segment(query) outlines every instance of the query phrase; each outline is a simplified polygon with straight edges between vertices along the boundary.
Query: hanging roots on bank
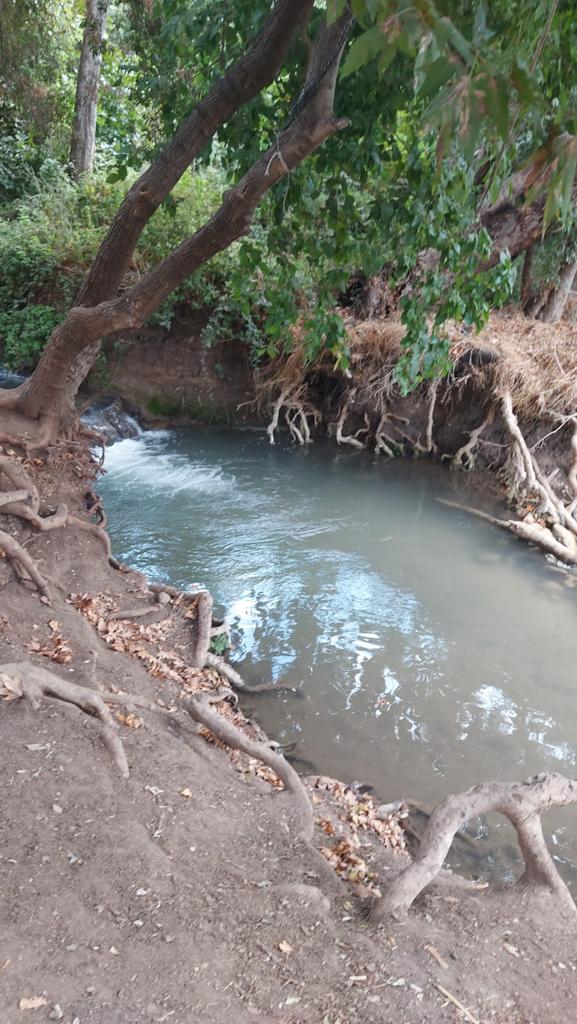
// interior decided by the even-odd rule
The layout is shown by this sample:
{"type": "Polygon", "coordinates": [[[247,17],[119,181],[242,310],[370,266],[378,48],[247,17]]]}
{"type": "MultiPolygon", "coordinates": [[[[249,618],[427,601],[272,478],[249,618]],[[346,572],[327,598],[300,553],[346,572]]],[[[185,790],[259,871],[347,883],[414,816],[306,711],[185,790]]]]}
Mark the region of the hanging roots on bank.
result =
{"type": "Polygon", "coordinates": [[[572,423],[571,443],[571,460],[564,497],[554,490],[550,478],[543,473],[535,453],[529,447],[521,429],[513,408],[511,395],[507,391],[503,396],[501,406],[502,417],[509,439],[509,457],[505,472],[509,485],[509,500],[517,502],[523,514],[521,519],[502,519],[477,509],[444,499],[439,499],[443,504],[463,510],[496,526],[539,548],[548,555],[567,565],[577,566],[577,521],[574,516],[577,506],[577,414],[564,418],[562,425],[572,423]]]}

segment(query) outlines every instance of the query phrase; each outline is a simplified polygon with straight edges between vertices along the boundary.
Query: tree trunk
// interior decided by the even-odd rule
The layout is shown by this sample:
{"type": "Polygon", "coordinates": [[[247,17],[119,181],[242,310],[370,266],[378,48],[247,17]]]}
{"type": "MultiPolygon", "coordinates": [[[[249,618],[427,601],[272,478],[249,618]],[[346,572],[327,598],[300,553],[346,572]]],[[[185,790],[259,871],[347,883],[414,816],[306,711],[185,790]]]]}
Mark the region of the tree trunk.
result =
{"type": "Polygon", "coordinates": [[[552,291],[546,303],[539,313],[539,319],[547,323],[557,323],[562,317],[575,279],[577,275],[577,260],[573,260],[565,264],[560,271],[558,284],[552,291]]]}
{"type": "Polygon", "coordinates": [[[532,245],[526,250],[524,258],[521,281],[520,295],[522,307],[525,307],[531,298],[532,290],[532,273],[534,254],[534,246],[532,245]]]}
{"type": "Polygon", "coordinates": [[[85,23],[77,79],[74,117],[70,153],[70,162],[75,178],[91,173],[94,166],[97,107],[97,103],[102,56],[103,37],[108,5],[108,0],[86,0],[85,13],[85,23]]]}
{"type": "MultiPolygon", "coordinates": [[[[77,305],[69,313],[65,321],[56,328],[31,378],[22,385],[18,397],[18,409],[30,418],[51,420],[56,430],[65,428],[73,408],[74,398],[95,346],[103,336],[139,327],[150,313],[182,282],[215,255],[249,232],[254,212],[265,193],[334,133],[347,125],[347,121],[334,118],[333,103],[336,78],[351,19],[347,13],[329,26],[322,26],[316,39],[303,93],[309,88],[308,102],[270,148],[255,163],[233,189],[227,192],[220,207],[199,231],[185,241],[126,292],[93,305],[77,305]]],[[[118,245],[122,250],[122,239],[118,239],[118,245]]]]}

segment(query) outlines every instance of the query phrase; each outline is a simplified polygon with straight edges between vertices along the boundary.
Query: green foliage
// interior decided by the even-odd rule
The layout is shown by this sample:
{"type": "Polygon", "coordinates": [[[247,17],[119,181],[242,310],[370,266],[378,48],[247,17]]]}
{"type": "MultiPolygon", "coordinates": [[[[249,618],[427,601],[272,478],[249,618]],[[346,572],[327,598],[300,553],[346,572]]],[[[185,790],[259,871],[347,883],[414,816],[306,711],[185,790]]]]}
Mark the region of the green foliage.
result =
{"type": "MultiPolygon", "coordinates": [[[[553,10],[548,0],[411,0],[351,0],[356,22],[337,88],[336,110],[351,123],[267,196],[257,212],[252,233],[185,282],[150,319],[167,328],[180,305],[202,306],[211,313],[204,335],[205,344],[241,336],[250,342],[255,360],[290,347],[292,325],[301,318],[308,360],[327,350],[341,370],[349,366],[344,327],[335,309],[353,274],[369,277],[385,269],[389,285],[403,295],[402,312],[408,335],[397,376],[404,389],[449,368],[444,322],[457,318],[479,329],[491,308],[508,301],[516,274],[506,251],[491,270],[482,270],[490,240],[477,224],[481,201],[496,199],[514,168],[537,157],[547,170],[535,187],[548,188],[544,224],[569,226],[577,161],[576,122],[577,21],[567,0],[553,10]]],[[[0,314],[21,310],[29,303],[62,311],[69,305],[117,205],[138,171],[260,29],[270,10],[269,0],[240,0],[232,9],[228,0],[155,0],[154,4],[112,2],[104,58],[98,122],[98,172],[92,181],[73,185],[55,163],[53,153],[64,160],[81,23],[74,0],[62,0],[57,15],[44,0],[6,0],[13,21],[0,47],[9,57],[8,106],[0,100],[0,201],[13,199],[0,215],[0,314]],[[51,138],[40,145],[34,120],[15,103],[18,59],[31,83],[49,82],[51,138]],[[32,10],[46,13],[49,39],[43,53],[40,23],[22,17],[32,10]]],[[[230,120],[147,226],[130,272],[137,277],[199,227],[219,204],[221,194],[278,135],[301,88],[307,50],[304,39],[297,39],[277,80],[230,120]]],[[[344,0],[326,0],[329,20],[343,12],[344,0]]],[[[323,4],[315,4],[310,36],[325,15],[323,4]]]]}
{"type": "Polygon", "coordinates": [[[47,340],[56,326],[63,318],[63,314],[52,307],[41,305],[29,305],[21,309],[15,308],[0,313],[0,346],[3,352],[3,362],[9,370],[18,371],[31,370],[35,365],[47,340]]]}
{"type": "Polygon", "coordinates": [[[211,637],[209,648],[211,653],[217,656],[222,656],[226,653],[230,646],[230,641],[228,636],[225,632],[211,637]]]}

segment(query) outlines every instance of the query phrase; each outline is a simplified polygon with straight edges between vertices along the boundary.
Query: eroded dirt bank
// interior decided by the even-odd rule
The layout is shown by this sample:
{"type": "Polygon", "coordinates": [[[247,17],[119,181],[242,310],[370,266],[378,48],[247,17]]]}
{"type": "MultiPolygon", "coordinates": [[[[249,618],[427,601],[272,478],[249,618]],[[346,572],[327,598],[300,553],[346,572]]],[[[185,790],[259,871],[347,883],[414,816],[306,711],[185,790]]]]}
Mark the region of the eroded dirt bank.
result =
{"type": "MultiPolygon", "coordinates": [[[[2,524],[15,534],[50,582],[50,605],[43,602],[32,584],[19,582],[7,557],[0,562],[0,665],[25,662],[52,672],[60,679],[125,697],[111,707],[128,761],[129,777],[124,779],[103,739],[100,723],[70,703],[43,697],[37,706],[14,693],[14,674],[2,678],[2,843],[0,863],[0,1021],[51,1019],[88,1024],[205,1020],[217,1024],[262,1020],[277,1024],[479,1021],[555,1023],[571,1019],[576,992],[575,921],[562,919],[552,897],[521,890],[464,892],[454,880],[429,889],[404,921],[388,920],[379,925],[366,918],[367,903],[407,861],[396,815],[375,828],[374,814],[362,797],[322,780],[309,790],[316,823],[313,844],[299,838],[304,821],[292,794],[270,786],[270,772],[242,754],[231,757],[189,718],[181,702],[184,697],[221,688],[227,681],[212,670],[193,668],[197,609],[193,601],[159,603],[139,575],[110,567],[97,537],[72,525],[44,533],[30,532],[12,517],[2,516],[2,524]],[[151,616],[131,617],[126,611],[152,606],[151,616]]],[[[70,512],[86,521],[95,468],[84,452],[62,446],[33,461],[11,455],[35,479],[44,516],[65,500],[70,512]]],[[[230,706],[226,717],[242,721],[230,706]]]]}

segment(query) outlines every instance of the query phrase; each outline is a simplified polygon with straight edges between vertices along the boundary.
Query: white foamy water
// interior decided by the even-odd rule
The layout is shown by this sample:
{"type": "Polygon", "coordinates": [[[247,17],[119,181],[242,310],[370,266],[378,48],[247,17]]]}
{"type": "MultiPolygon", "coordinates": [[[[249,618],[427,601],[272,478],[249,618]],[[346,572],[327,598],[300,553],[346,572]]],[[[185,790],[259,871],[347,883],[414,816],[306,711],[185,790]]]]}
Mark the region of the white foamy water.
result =
{"type": "Polygon", "coordinates": [[[234,477],[225,474],[217,467],[211,467],[202,462],[195,463],[194,459],[170,451],[171,431],[160,431],[143,432],[137,439],[125,439],[112,445],[107,451],[105,464],[108,475],[123,486],[155,494],[164,494],[168,500],[182,494],[214,494],[231,489],[234,485],[234,477]]]}

